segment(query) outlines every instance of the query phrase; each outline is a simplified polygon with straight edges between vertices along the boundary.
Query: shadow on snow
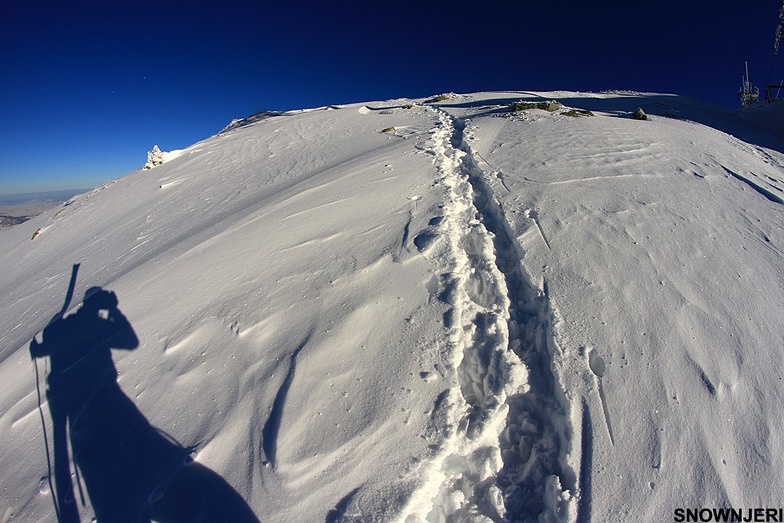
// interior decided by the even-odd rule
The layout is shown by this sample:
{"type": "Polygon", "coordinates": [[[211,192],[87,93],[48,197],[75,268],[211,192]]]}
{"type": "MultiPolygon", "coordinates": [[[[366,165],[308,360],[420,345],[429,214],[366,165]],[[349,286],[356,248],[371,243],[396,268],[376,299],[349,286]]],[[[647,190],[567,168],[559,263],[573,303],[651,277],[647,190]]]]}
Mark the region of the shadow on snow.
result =
{"type": "MultiPolygon", "coordinates": [[[[60,523],[79,523],[80,519],[69,456],[69,440],[80,501],[84,506],[83,482],[98,522],[183,522],[216,521],[253,522],[259,521],[242,498],[221,476],[190,458],[195,448],[184,446],[150,423],[119,387],[110,349],[135,350],[140,343],[130,323],[120,310],[116,294],[96,286],[87,290],[80,308],[74,313],[64,316],[71,299],[78,269],[75,265],[64,306],[43,331],[43,342],[32,339],[30,346],[31,358],[49,358],[51,370],[48,375],[46,392],[52,424],[54,464],[54,505],[60,523]]],[[[48,441],[44,427],[51,481],[48,441]]]]}

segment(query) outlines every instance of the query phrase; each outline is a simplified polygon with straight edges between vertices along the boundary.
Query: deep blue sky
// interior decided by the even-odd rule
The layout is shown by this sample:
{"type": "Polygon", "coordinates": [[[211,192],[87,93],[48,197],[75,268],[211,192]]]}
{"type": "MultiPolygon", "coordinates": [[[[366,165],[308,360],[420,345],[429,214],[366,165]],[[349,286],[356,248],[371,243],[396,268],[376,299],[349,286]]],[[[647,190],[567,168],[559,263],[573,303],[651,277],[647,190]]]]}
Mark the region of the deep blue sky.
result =
{"type": "MultiPolygon", "coordinates": [[[[421,97],[448,91],[513,90],[583,90],[628,89],[684,94],[734,108],[744,64],[748,59],[752,81],[761,85],[768,79],[780,0],[723,1],[681,0],[584,2],[578,0],[450,2],[436,1],[280,2],[217,0],[211,3],[190,2],[2,0],[0,14],[0,194],[78,187],[88,188],[142,166],[154,143],[166,150],[182,148],[216,133],[232,119],[267,109],[288,109],[400,97],[421,97]]],[[[776,75],[784,78],[784,57],[779,57],[776,75]]]]}

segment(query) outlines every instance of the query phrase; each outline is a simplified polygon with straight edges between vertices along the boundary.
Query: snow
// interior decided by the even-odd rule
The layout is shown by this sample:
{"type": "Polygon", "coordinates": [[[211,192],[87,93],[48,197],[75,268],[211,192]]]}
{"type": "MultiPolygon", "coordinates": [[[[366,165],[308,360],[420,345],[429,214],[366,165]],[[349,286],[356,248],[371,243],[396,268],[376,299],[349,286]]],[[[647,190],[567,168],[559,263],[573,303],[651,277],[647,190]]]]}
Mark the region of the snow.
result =
{"type": "MultiPolygon", "coordinates": [[[[138,339],[138,348],[112,351],[120,388],[149,423],[195,451],[193,459],[236,492],[261,521],[667,521],[678,507],[781,507],[784,433],[777,409],[782,403],[784,276],[784,157],[781,137],[758,123],[761,113],[738,115],[682,97],[649,93],[510,92],[457,95],[333,106],[238,120],[216,136],[165,156],[166,161],[152,170],[131,172],[28,222],[0,232],[0,308],[0,504],[2,521],[56,521],[47,462],[53,442],[44,377],[53,370],[48,358],[35,359],[48,435],[44,442],[29,341],[47,342],[46,324],[63,305],[74,263],[80,266],[67,318],[76,314],[87,288],[113,290],[138,339]],[[512,101],[554,99],[563,109],[509,112],[512,101]],[[647,122],[630,119],[637,106],[649,115],[647,122]],[[594,116],[567,116],[570,108],[590,110],[594,116]]],[[[92,480],[72,476],[82,522],[93,516],[92,485],[87,484],[83,506],[75,486],[92,480]]]]}

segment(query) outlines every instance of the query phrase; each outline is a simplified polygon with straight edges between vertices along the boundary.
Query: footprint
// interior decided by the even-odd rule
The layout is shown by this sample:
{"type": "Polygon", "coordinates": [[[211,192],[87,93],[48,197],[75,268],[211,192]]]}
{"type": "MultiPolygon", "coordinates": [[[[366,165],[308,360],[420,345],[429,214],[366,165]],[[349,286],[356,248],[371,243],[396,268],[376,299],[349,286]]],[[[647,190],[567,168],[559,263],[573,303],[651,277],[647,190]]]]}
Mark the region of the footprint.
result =
{"type": "Polygon", "coordinates": [[[602,357],[598,353],[597,349],[592,349],[589,355],[589,366],[591,370],[598,378],[602,378],[604,374],[606,369],[606,365],[602,357]]]}
{"type": "Polygon", "coordinates": [[[413,242],[415,246],[419,252],[423,252],[429,249],[435,242],[438,237],[438,234],[431,230],[426,229],[422,231],[414,238],[413,242]]]}
{"type": "Polygon", "coordinates": [[[614,438],[609,413],[605,396],[602,385],[602,378],[606,371],[606,366],[605,362],[596,349],[591,348],[588,357],[588,365],[590,369],[597,378],[597,387],[600,401],[611,445],[614,446],[614,438]]]}

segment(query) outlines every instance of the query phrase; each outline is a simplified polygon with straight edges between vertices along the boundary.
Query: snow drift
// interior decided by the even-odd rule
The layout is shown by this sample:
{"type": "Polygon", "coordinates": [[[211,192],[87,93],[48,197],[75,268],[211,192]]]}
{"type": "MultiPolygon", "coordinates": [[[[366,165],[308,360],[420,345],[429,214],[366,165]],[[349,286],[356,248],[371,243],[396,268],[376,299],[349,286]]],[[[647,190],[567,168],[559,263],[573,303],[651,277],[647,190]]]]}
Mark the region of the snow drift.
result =
{"type": "Polygon", "coordinates": [[[56,521],[70,481],[74,509],[83,521],[103,511],[100,500],[121,495],[137,516],[176,521],[208,510],[251,511],[262,521],[667,521],[679,507],[782,507],[784,429],[778,421],[782,396],[784,292],[784,150],[780,137],[751,119],[676,96],[619,92],[595,94],[514,92],[443,96],[428,100],[396,100],[289,112],[236,121],[219,134],[172,155],[154,169],[135,172],[70,200],[60,208],[0,233],[2,308],[0,316],[0,471],[1,521],[56,521]],[[105,414],[71,418],[70,435],[58,434],[54,385],[63,367],[80,369],[68,387],[112,392],[88,395],[78,410],[105,414]],[[101,373],[79,360],[66,366],[36,348],[55,344],[102,353],[101,373]],[[124,337],[94,343],[76,335],[122,317],[124,337]],[[561,101],[560,109],[509,111],[514,101],[561,101]],[[202,479],[222,492],[205,501],[183,472],[202,479]],[[176,498],[174,511],[160,517],[157,505],[176,498]],[[652,117],[645,122],[629,118],[638,106],[652,117]],[[142,473],[142,463],[154,463],[163,473],[142,473]],[[132,486],[120,486],[121,471],[136,478],[132,486]],[[160,458],[163,448],[179,457],[172,464],[160,458]],[[142,425],[149,439],[134,436],[142,425]]]}

